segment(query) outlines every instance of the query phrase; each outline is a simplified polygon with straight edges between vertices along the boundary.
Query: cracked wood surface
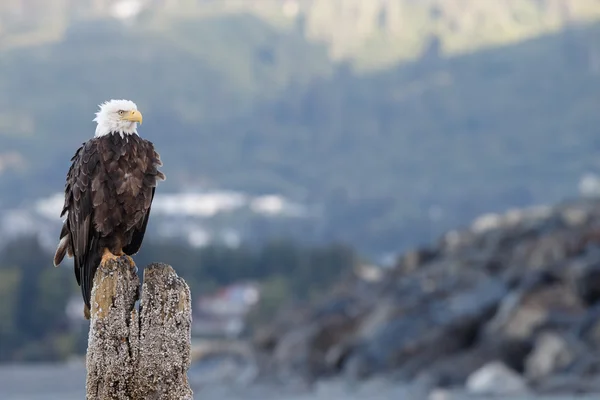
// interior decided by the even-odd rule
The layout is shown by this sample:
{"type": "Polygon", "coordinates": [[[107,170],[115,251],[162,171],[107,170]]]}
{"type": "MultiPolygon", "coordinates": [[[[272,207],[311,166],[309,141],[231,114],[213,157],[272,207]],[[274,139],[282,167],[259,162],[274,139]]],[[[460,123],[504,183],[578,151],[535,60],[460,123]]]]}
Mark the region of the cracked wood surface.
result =
{"type": "Polygon", "coordinates": [[[141,400],[164,399],[183,400],[194,399],[187,378],[187,371],[190,364],[191,319],[191,298],[189,288],[183,279],[177,276],[172,267],[161,263],[152,264],[145,269],[139,311],[134,308],[140,296],[140,281],[132,261],[126,256],[101,264],[96,273],[92,294],[90,327],[86,362],[87,366],[87,400],[103,400],[114,399],[141,400]]]}

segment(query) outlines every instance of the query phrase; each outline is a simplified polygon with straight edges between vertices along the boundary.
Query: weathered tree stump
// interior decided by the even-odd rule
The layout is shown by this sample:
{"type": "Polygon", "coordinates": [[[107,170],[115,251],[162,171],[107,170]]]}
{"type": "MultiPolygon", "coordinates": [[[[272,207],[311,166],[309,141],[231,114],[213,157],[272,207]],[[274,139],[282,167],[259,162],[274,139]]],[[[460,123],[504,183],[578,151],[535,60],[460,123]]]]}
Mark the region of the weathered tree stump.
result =
{"type": "Polygon", "coordinates": [[[193,394],[188,382],[187,373],[190,364],[191,330],[191,296],[186,282],[176,274],[173,268],[165,264],[152,264],[145,269],[139,313],[134,307],[140,293],[140,281],[130,257],[125,256],[101,265],[97,271],[92,292],[90,327],[87,356],[87,378],[86,387],[88,400],[140,400],[163,399],[184,400],[193,399],[193,394]]]}

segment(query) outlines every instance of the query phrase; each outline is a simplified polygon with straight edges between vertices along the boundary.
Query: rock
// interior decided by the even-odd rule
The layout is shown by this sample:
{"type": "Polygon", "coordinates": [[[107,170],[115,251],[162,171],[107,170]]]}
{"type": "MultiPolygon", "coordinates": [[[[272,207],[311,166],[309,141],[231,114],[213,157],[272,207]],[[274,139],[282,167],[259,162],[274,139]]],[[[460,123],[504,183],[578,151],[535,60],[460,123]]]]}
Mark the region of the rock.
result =
{"type": "Polygon", "coordinates": [[[522,394],[528,391],[527,386],[523,378],[517,373],[510,369],[500,362],[492,362],[487,364],[472,374],[467,380],[466,387],[468,391],[473,394],[484,395],[509,395],[522,394]]]}
{"type": "Polygon", "coordinates": [[[536,240],[526,260],[528,266],[533,269],[541,269],[560,261],[566,258],[568,250],[567,246],[564,246],[569,242],[564,232],[557,232],[555,233],[546,235],[536,240]]]}
{"type": "Polygon", "coordinates": [[[561,216],[567,226],[572,227],[577,227],[583,225],[589,218],[589,213],[585,211],[587,210],[577,208],[567,209],[563,211],[561,216]]]}
{"type": "Polygon", "coordinates": [[[600,349],[600,303],[589,309],[586,314],[575,328],[575,332],[578,338],[582,339],[586,345],[596,350],[600,349]]]}
{"type": "Polygon", "coordinates": [[[311,351],[310,343],[317,334],[318,326],[312,324],[289,332],[282,337],[278,342],[273,353],[274,372],[281,377],[292,374],[296,374],[310,380],[312,376],[312,371],[310,370],[309,355],[311,351]]]}
{"type": "Polygon", "coordinates": [[[308,382],[312,382],[316,376],[326,376],[340,371],[342,361],[347,355],[350,345],[350,336],[355,330],[362,312],[353,298],[342,298],[334,301],[327,302],[305,317],[304,323],[282,334],[274,345],[272,361],[277,374],[295,372],[303,376],[308,382]]]}
{"type": "Polygon", "coordinates": [[[554,373],[569,365],[574,360],[575,356],[564,339],[558,334],[551,332],[544,332],[537,337],[533,351],[527,358],[525,366],[526,377],[531,380],[537,381],[554,373]]]}
{"type": "Polygon", "coordinates": [[[301,304],[284,304],[278,311],[274,319],[273,323],[257,327],[252,338],[253,345],[260,351],[274,352],[278,342],[286,333],[295,330],[293,328],[305,326],[310,320],[310,316],[312,312],[309,308],[301,304]]]}
{"type": "Polygon", "coordinates": [[[418,269],[421,266],[434,260],[438,255],[438,251],[428,248],[422,248],[418,249],[409,251],[399,258],[398,262],[394,269],[397,274],[406,275],[411,273],[418,269]]]}
{"type": "Polygon", "coordinates": [[[485,328],[487,336],[498,336],[513,339],[529,339],[542,326],[553,323],[556,316],[562,314],[581,316],[585,315],[585,309],[576,295],[565,283],[551,283],[547,285],[539,285],[514,291],[503,299],[499,309],[494,318],[485,328]]]}
{"type": "Polygon", "coordinates": [[[426,382],[430,387],[447,388],[458,387],[463,386],[470,374],[480,368],[488,362],[495,359],[499,356],[497,351],[493,348],[485,346],[477,346],[472,348],[441,358],[430,364],[428,368],[421,371],[416,377],[416,381],[421,382],[426,382]]]}
{"type": "MultiPolygon", "coordinates": [[[[477,328],[482,322],[490,318],[497,305],[506,293],[506,288],[499,280],[477,282],[470,289],[443,297],[438,291],[433,293],[434,300],[429,298],[430,294],[425,294],[421,301],[402,311],[396,310],[397,316],[382,324],[363,339],[366,343],[361,349],[363,359],[369,359],[374,368],[401,368],[405,377],[410,379],[432,362],[444,356],[460,350],[470,345],[477,328]]],[[[455,285],[466,285],[466,282],[454,282],[455,285]]]]}
{"type": "Polygon", "coordinates": [[[452,400],[453,396],[451,392],[448,390],[439,388],[434,390],[429,394],[428,400],[452,400]]]}
{"type": "Polygon", "coordinates": [[[593,305],[600,300],[600,247],[596,246],[587,246],[584,253],[568,265],[567,272],[570,283],[574,286],[575,291],[582,301],[589,305],[593,305]]]}

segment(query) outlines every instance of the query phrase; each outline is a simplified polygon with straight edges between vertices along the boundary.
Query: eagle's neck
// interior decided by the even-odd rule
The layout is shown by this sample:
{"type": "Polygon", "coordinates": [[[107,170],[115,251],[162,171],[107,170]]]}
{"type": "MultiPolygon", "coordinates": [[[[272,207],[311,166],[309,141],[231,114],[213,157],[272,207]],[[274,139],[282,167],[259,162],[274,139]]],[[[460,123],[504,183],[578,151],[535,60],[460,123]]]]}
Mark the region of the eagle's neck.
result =
{"type": "Polygon", "coordinates": [[[99,123],[96,128],[95,137],[101,137],[111,135],[119,135],[123,138],[130,135],[138,135],[137,128],[137,123],[133,122],[125,124],[121,121],[117,123],[111,123],[108,121],[103,123],[99,123]]]}

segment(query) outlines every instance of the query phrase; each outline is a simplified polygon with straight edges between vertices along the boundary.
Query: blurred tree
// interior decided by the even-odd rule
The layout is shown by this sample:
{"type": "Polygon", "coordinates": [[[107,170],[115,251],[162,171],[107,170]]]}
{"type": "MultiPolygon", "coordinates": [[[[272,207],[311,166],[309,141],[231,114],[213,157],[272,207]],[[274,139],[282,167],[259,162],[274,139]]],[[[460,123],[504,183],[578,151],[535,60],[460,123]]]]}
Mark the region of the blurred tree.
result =
{"type": "Polygon", "coordinates": [[[0,331],[0,361],[7,358],[36,359],[48,357],[52,358],[56,357],[56,349],[51,345],[62,334],[66,321],[65,308],[68,299],[72,293],[72,281],[64,269],[52,269],[51,259],[47,252],[43,250],[36,238],[28,237],[10,242],[0,253],[0,331]]]}
{"type": "Polygon", "coordinates": [[[15,268],[0,267],[0,361],[5,360],[11,355],[10,353],[14,348],[18,335],[16,315],[19,311],[18,297],[17,293],[21,276],[20,272],[15,268]]]}
{"type": "MultiPolygon", "coordinates": [[[[304,247],[289,241],[274,242],[264,247],[258,248],[244,246],[236,249],[216,245],[198,249],[178,243],[145,241],[143,250],[136,256],[136,263],[141,266],[161,260],[175,266],[179,275],[186,279],[194,297],[243,279],[262,282],[265,290],[264,299],[258,313],[266,318],[286,299],[307,299],[312,295],[320,292],[329,286],[345,271],[352,269],[357,258],[352,249],[342,246],[304,247]]],[[[87,332],[69,331],[65,313],[68,299],[72,296],[79,299],[79,290],[72,275],[72,268],[52,268],[51,255],[40,246],[36,238],[27,237],[12,241],[0,254],[0,361],[15,360],[51,360],[64,359],[75,351],[85,350],[83,338],[87,332]]]]}

